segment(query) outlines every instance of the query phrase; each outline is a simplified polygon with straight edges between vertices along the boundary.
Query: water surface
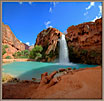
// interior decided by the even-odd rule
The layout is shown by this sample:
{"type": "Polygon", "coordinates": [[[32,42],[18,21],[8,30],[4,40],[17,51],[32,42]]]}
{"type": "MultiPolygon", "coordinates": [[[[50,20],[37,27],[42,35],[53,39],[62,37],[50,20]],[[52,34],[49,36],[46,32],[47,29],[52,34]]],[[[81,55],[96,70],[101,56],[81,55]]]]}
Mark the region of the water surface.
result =
{"type": "Polygon", "coordinates": [[[80,64],[73,64],[61,65],[57,63],[50,63],[36,62],[32,62],[28,61],[30,62],[15,62],[8,64],[6,64],[2,66],[3,70],[3,72],[12,74],[13,75],[19,78],[21,79],[19,80],[30,80],[34,77],[38,79],[40,79],[42,73],[46,72],[50,73],[54,71],[59,69],[60,68],[64,68],[71,67],[72,69],[74,68],[78,69],[79,68],[83,68],[90,67],[88,68],[92,67],[96,67],[98,65],[94,65],[80,64]]]}

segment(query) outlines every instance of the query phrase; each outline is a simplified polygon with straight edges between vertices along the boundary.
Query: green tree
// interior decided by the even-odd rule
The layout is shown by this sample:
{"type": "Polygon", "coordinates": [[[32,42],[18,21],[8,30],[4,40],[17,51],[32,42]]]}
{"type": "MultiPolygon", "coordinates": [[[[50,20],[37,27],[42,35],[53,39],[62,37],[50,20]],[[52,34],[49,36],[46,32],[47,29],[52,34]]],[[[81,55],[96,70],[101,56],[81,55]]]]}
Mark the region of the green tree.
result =
{"type": "Polygon", "coordinates": [[[8,45],[3,45],[2,48],[2,54],[3,56],[6,52],[6,50],[4,49],[8,48],[8,45]]]}
{"type": "Polygon", "coordinates": [[[11,59],[11,56],[6,56],[6,59],[11,59]]]}
{"type": "Polygon", "coordinates": [[[29,58],[30,56],[31,59],[35,59],[38,60],[38,59],[42,58],[42,54],[40,53],[44,50],[43,49],[41,45],[36,45],[30,52],[29,58]]]}
{"type": "Polygon", "coordinates": [[[42,57],[42,54],[38,53],[36,53],[36,57],[35,58],[36,60],[42,57]]]}
{"type": "Polygon", "coordinates": [[[29,56],[29,52],[30,54],[29,50],[22,50],[24,51],[20,51],[13,54],[14,57],[17,58],[28,58],[29,56]]]}
{"type": "Polygon", "coordinates": [[[5,48],[2,48],[2,54],[3,56],[6,52],[5,48]]]}
{"type": "Polygon", "coordinates": [[[24,55],[24,56],[28,56],[29,54],[29,50],[25,50],[23,51],[24,55]]]}
{"type": "Polygon", "coordinates": [[[18,51],[17,54],[17,56],[21,56],[21,52],[18,51]]]}
{"type": "Polygon", "coordinates": [[[36,45],[33,49],[33,51],[38,52],[42,52],[43,49],[41,45],[36,45]]]}

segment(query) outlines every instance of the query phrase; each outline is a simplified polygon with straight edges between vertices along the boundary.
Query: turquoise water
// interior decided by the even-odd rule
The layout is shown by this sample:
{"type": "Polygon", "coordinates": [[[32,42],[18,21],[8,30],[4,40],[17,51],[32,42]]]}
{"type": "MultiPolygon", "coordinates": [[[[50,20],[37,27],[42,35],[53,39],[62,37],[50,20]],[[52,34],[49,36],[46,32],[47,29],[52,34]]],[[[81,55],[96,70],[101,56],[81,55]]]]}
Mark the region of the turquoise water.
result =
{"type": "Polygon", "coordinates": [[[42,73],[46,72],[51,73],[51,72],[59,69],[60,68],[65,68],[69,67],[78,69],[79,68],[94,67],[98,65],[94,65],[80,64],[76,64],[64,65],[60,65],[56,63],[50,63],[36,62],[32,62],[28,61],[30,62],[15,62],[8,64],[6,64],[2,66],[4,74],[5,73],[9,73],[19,78],[21,79],[19,80],[32,80],[33,76],[34,77],[38,79],[40,79],[42,73]]]}

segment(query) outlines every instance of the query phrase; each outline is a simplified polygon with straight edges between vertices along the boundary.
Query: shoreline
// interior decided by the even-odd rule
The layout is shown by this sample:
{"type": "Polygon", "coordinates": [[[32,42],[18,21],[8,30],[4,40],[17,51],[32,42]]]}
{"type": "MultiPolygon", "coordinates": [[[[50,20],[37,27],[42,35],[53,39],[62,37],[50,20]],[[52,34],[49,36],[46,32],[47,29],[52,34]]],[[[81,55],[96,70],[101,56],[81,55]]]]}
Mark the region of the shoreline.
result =
{"type": "MultiPolygon", "coordinates": [[[[3,65],[8,64],[13,62],[10,62],[10,61],[13,61],[14,62],[16,60],[16,61],[21,61],[22,60],[22,61],[31,61],[32,60],[32,61],[36,61],[34,59],[5,59],[6,62],[3,65]],[[7,62],[7,61],[9,61],[7,62]]],[[[95,68],[98,67],[97,65],[96,67],[90,67],[90,68],[89,67],[85,67],[85,68],[78,68],[79,69],[75,68],[75,70],[74,69],[71,69],[72,71],[77,72],[77,71],[80,71],[85,69],[95,68]]],[[[13,76],[13,78],[18,78],[18,79],[22,79],[14,76],[12,74],[3,72],[4,71],[4,68],[2,68],[2,73],[8,74],[8,75],[10,74],[10,77],[11,75],[13,76]]],[[[56,78],[57,76],[63,76],[63,72],[59,72],[55,75],[56,78]]],[[[61,69],[64,69],[67,70],[68,68],[61,68],[61,69]]],[[[37,80],[37,78],[36,78],[36,82],[40,80],[37,80]]],[[[69,66],[70,69],[71,67],[69,66]]],[[[30,81],[32,81],[31,79],[30,81]]],[[[35,78],[35,77],[32,77],[35,78]]],[[[21,81],[23,81],[21,80],[21,81]]],[[[99,65],[100,66],[100,65],[99,65]]],[[[32,79],[32,78],[31,78],[32,79]]],[[[26,80],[26,79],[25,79],[26,80]]]]}
{"type": "Polygon", "coordinates": [[[37,98],[94,98],[101,99],[102,96],[101,91],[102,87],[101,83],[101,70],[102,72],[101,66],[99,66],[92,68],[88,68],[76,70],[73,70],[73,74],[69,73],[65,74],[61,76],[61,80],[59,82],[52,86],[46,89],[43,85],[38,91],[39,83],[39,82],[32,81],[26,80],[23,82],[19,82],[12,84],[8,83],[2,84],[3,86],[3,98],[28,98],[32,99],[37,98]],[[21,92],[17,89],[22,89],[22,92],[18,95],[19,92],[21,92]],[[27,92],[30,91],[32,92],[27,92]],[[11,95],[13,96],[8,96],[11,95]]]}
{"type": "Polygon", "coordinates": [[[24,59],[18,58],[20,59],[3,59],[2,58],[3,62],[7,62],[20,61],[35,61],[35,59],[24,59]]]}
{"type": "Polygon", "coordinates": [[[3,63],[2,61],[2,65],[3,65],[14,62],[18,62],[29,61],[35,61],[35,59],[2,59],[3,63]]]}

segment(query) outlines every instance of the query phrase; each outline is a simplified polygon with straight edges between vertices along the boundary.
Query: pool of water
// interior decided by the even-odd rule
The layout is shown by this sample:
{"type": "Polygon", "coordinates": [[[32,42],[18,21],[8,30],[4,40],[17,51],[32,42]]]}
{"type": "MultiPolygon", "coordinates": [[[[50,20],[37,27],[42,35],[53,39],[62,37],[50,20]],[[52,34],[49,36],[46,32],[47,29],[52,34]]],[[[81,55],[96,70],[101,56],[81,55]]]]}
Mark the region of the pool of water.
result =
{"type": "Polygon", "coordinates": [[[92,67],[96,67],[98,65],[94,65],[80,64],[72,64],[74,63],[63,65],[56,63],[50,63],[36,62],[32,62],[28,61],[30,62],[15,62],[8,64],[6,64],[2,66],[4,74],[5,73],[9,73],[19,78],[21,79],[19,80],[32,80],[33,77],[34,79],[34,77],[38,79],[40,79],[42,73],[46,72],[50,73],[54,71],[59,69],[60,68],[64,68],[71,67],[72,69],[75,68],[77,68],[75,69],[90,67],[88,68],[92,67]]]}

